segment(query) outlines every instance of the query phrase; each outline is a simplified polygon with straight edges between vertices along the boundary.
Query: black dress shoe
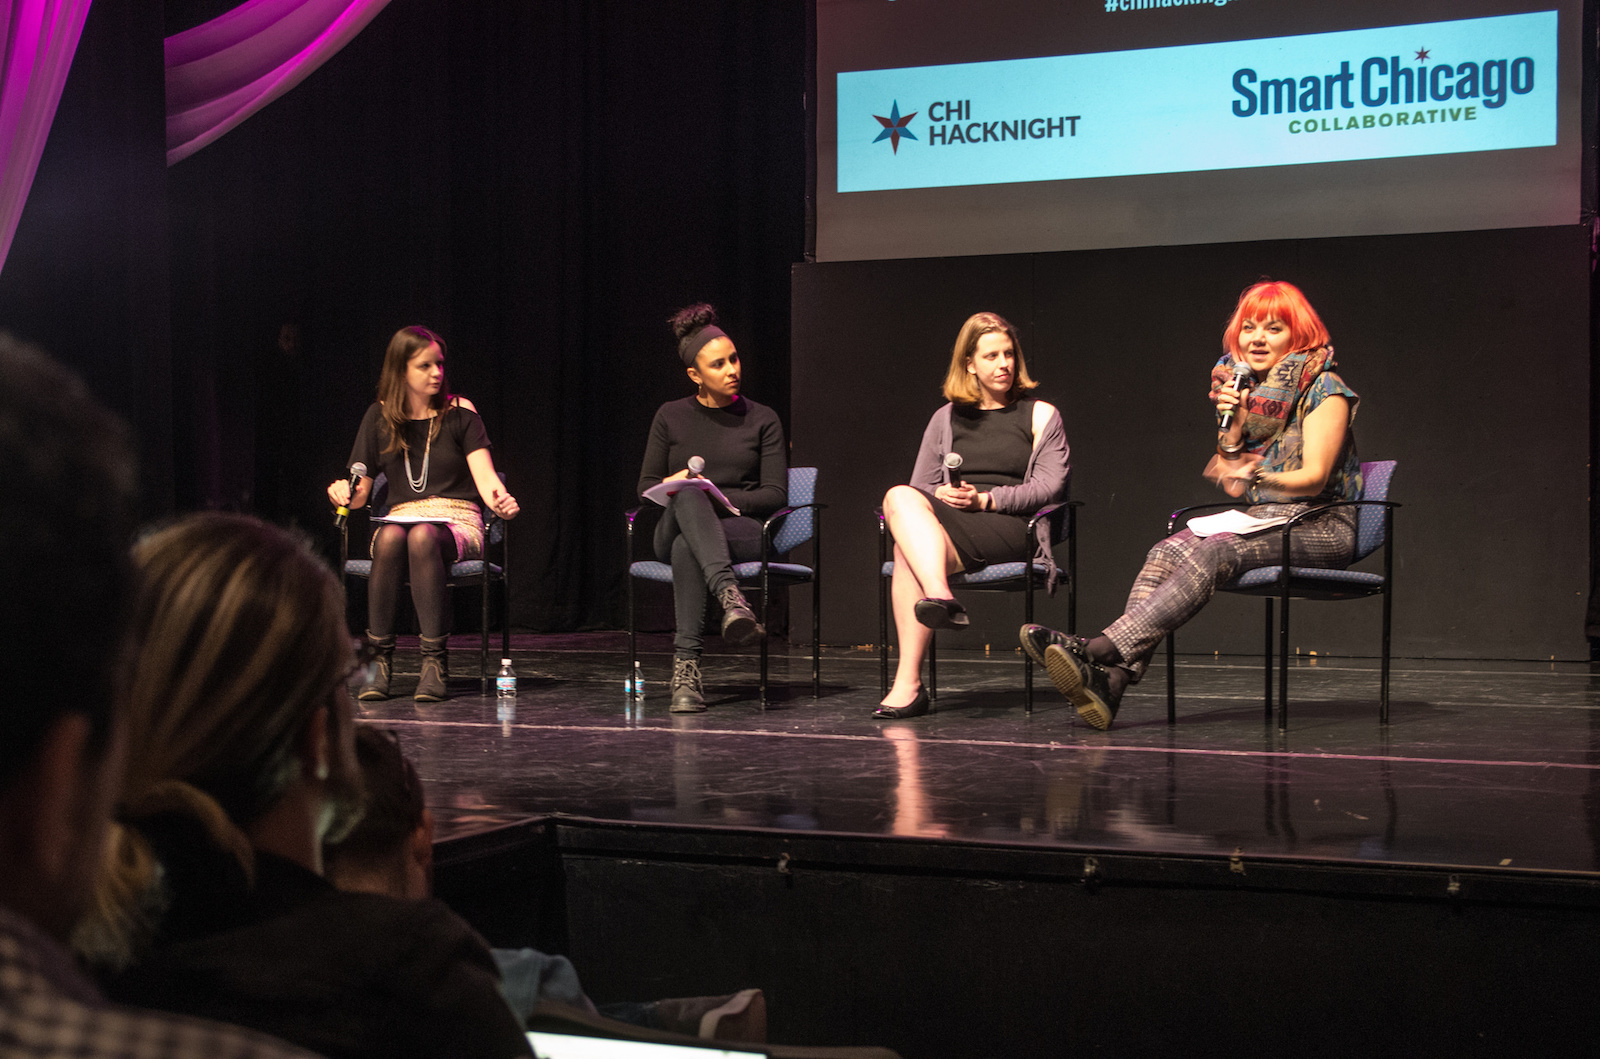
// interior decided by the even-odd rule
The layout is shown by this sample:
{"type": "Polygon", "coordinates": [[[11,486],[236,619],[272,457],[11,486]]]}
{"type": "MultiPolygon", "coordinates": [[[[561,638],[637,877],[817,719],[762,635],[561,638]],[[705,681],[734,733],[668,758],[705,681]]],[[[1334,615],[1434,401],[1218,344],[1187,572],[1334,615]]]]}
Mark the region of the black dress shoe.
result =
{"type": "Polygon", "coordinates": [[[931,629],[938,629],[969,626],[970,620],[963,605],[954,599],[923,598],[916,602],[914,609],[915,616],[920,623],[931,629]]]}
{"type": "Polygon", "coordinates": [[[881,704],[873,713],[872,717],[876,719],[908,719],[923,716],[928,712],[930,700],[927,689],[923,687],[919,691],[915,699],[908,705],[901,707],[889,707],[881,704]]]}

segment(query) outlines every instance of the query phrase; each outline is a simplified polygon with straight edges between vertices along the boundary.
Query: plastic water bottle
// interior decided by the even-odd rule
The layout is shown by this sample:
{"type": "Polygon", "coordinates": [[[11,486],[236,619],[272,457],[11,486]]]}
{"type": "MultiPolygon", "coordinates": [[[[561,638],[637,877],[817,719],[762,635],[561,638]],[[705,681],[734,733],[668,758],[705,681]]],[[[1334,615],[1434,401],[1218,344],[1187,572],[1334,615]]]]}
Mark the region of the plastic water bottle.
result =
{"type": "Polygon", "coordinates": [[[517,694],[517,675],[512,666],[512,660],[508,658],[501,658],[501,665],[496,677],[496,685],[497,699],[501,701],[515,701],[517,694]]]}
{"type": "Polygon", "coordinates": [[[642,674],[642,669],[639,661],[635,660],[633,666],[632,678],[625,680],[625,693],[642,698],[645,694],[645,684],[642,674]]]}

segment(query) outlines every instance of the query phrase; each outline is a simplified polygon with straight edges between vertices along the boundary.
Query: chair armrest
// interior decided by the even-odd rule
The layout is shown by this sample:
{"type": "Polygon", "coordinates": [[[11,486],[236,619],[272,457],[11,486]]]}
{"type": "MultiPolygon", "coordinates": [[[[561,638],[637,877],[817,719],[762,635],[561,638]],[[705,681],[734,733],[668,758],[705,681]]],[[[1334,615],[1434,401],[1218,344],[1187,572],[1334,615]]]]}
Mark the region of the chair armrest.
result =
{"type": "Polygon", "coordinates": [[[1392,509],[1402,506],[1400,503],[1386,500],[1342,500],[1317,506],[1290,518],[1286,525],[1291,526],[1296,525],[1313,516],[1338,507],[1382,506],[1392,509]]]}
{"type": "Polygon", "coordinates": [[[1169,514],[1167,531],[1169,536],[1174,532],[1178,519],[1191,512],[1206,510],[1218,510],[1226,508],[1246,507],[1251,506],[1247,501],[1236,500],[1224,502],[1216,502],[1189,506],[1178,509],[1169,514]]]}
{"type": "Polygon", "coordinates": [[[825,509],[827,505],[814,502],[808,504],[796,505],[782,508],[767,518],[762,525],[764,533],[776,522],[794,512],[810,508],[820,510],[825,509]]]}
{"type": "Polygon", "coordinates": [[[1039,521],[1052,515],[1063,507],[1074,509],[1083,506],[1083,501],[1071,500],[1065,500],[1046,505],[1038,509],[1029,520],[1026,528],[1029,535],[1034,534],[1036,525],[1039,521]]]}
{"type": "Polygon", "coordinates": [[[826,508],[825,504],[815,502],[806,504],[783,507],[771,515],[762,523],[762,559],[763,567],[770,560],[771,532],[773,525],[789,515],[798,511],[808,509],[814,509],[819,512],[826,508]]]}

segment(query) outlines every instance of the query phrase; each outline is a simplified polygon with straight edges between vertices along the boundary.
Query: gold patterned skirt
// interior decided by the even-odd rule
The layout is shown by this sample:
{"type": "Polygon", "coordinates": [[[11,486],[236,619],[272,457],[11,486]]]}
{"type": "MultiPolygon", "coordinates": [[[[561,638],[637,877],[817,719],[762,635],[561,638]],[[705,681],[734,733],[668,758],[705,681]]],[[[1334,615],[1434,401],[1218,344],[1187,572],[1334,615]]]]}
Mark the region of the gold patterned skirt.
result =
{"type": "MultiPolygon", "coordinates": [[[[485,533],[481,510],[478,504],[470,500],[442,497],[429,497],[395,504],[388,510],[388,516],[447,520],[456,545],[456,561],[476,560],[483,556],[485,533]]],[[[380,525],[374,531],[371,549],[375,544],[380,525]]]]}

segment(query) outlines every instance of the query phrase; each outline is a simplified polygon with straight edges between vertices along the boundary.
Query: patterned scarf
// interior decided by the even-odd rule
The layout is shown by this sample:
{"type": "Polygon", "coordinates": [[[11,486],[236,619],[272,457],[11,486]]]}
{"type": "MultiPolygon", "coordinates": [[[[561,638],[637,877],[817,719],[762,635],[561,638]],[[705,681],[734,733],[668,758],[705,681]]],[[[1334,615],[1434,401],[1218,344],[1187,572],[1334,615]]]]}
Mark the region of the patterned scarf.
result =
{"type": "MultiPolygon", "coordinates": [[[[1257,381],[1249,391],[1245,401],[1244,437],[1250,451],[1257,451],[1283,431],[1299,400],[1322,372],[1331,370],[1336,366],[1333,346],[1327,345],[1319,348],[1287,355],[1269,370],[1265,379],[1257,381]]],[[[1225,386],[1231,383],[1234,361],[1233,355],[1225,353],[1211,371],[1211,400],[1225,386]]]]}

